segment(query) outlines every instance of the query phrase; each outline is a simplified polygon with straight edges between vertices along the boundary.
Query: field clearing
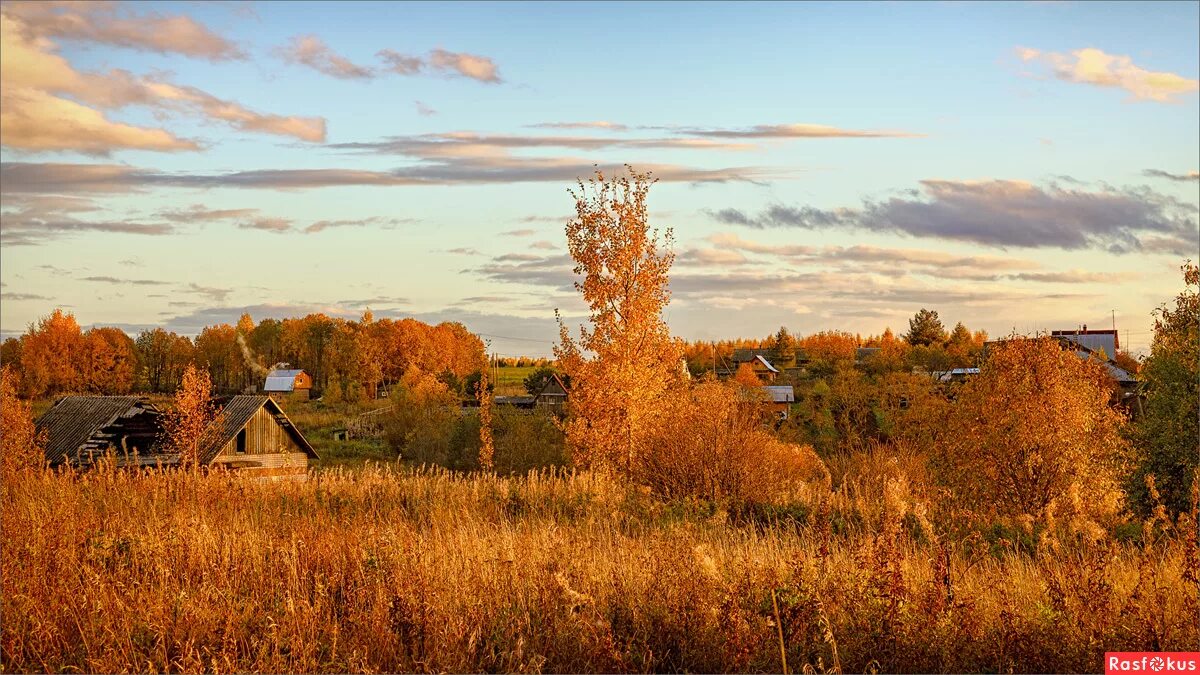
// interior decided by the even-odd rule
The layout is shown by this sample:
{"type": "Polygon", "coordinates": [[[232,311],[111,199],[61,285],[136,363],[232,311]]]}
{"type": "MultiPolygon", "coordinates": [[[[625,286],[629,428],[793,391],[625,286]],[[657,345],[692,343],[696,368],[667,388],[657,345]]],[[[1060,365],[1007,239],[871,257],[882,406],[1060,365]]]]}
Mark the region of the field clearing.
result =
{"type": "Polygon", "coordinates": [[[497,376],[494,385],[494,394],[500,396],[523,396],[527,394],[523,384],[525,378],[537,370],[538,366],[527,366],[521,367],[513,366],[511,367],[501,367],[494,369],[497,376]]]}
{"type": "Polygon", "coordinates": [[[905,516],[905,500],[845,488],[773,516],[700,502],[660,502],[639,489],[593,474],[535,475],[521,478],[371,469],[317,472],[306,484],[261,484],[226,475],[96,473],[28,476],[3,483],[3,669],[7,671],[499,671],[532,672],[760,671],[801,670],[1096,672],[1105,650],[1185,650],[1197,644],[1196,586],[1183,575],[1195,562],[1195,542],[1167,537],[1145,548],[1106,541],[1061,547],[1052,535],[1031,555],[980,536],[942,546],[920,524],[905,516]]]}

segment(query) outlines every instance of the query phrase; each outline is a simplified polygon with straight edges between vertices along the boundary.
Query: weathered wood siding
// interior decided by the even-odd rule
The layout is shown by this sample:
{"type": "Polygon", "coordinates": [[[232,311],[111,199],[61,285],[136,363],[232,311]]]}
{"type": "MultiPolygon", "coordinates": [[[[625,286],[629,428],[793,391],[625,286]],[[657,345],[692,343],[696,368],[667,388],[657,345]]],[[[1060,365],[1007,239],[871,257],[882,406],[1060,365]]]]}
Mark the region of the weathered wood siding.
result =
{"type": "Polygon", "coordinates": [[[257,411],[244,427],[246,434],[245,453],[237,453],[237,434],[223,447],[214,461],[228,461],[232,459],[255,457],[263,455],[282,455],[299,454],[308,463],[303,449],[275,419],[265,406],[257,411]]]}

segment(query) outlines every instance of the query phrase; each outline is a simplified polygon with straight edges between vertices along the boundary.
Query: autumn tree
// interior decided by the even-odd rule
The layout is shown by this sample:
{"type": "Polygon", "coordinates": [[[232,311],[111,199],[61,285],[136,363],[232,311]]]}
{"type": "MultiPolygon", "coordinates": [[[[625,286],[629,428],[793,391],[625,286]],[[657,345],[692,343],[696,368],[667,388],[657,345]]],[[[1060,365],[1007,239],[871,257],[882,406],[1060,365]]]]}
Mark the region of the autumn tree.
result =
{"type": "Polygon", "coordinates": [[[0,466],[5,479],[17,473],[45,465],[45,457],[43,447],[44,439],[37,434],[29,403],[19,398],[19,377],[13,369],[6,365],[0,367],[0,466]]]}
{"type": "Polygon", "coordinates": [[[830,376],[838,367],[854,363],[858,344],[856,336],[845,331],[822,331],[799,340],[799,346],[803,349],[809,364],[809,369],[819,376],[830,376]]]}
{"type": "Polygon", "coordinates": [[[1007,515],[1040,515],[1051,502],[1066,497],[1071,490],[1096,511],[1110,513],[1117,509],[1120,496],[1116,486],[1125,446],[1121,435],[1122,415],[1109,406],[1111,378],[1102,363],[1080,358],[1053,339],[1013,337],[991,347],[978,375],[964,384],[946,413],[937,411],[943,432],[936,445],[939,473],[963,505],[1007,515]]]}
{"type": "Polygon", "coordinates": [[[143,370],[145,381],[150,390],[156,392],[164,392],[173,391],[179,384],[185,367],[194,360],[194,346],[190,338],[159,328],[141,332],[134,343],[139,364],[143,370]]]}
{"type": "Polygon", "coordinates": [[[81,368],[80,378],[83,388],[89,391],[107,395],[119,395],[128,394],[135,387],[138,368],[137,356],[134,342],[123,330],[113,327],[98,327],[87,331],[84,335],[80,364],[81,368]]]}
{"type": "Polygon", "coordinates": [[[950,333],[945,351],[952,367],[963,368],[972,366],[982,346],[981,342],[977,344],[974,336],[962,322],[958,322],[950,333]]]}
{"type": "Polygon", "coordinates": [[[738,367],[732,380],[744,387],[753,388],[762,386],[762,383],[749,362],[743,362],[738,367]]]}
{"type": "Polygon", "coordinates": [[[794,362],[795,356],[796,342],[794,338],[786,328],[781,326],[773,338],[771,346],[773,352],[780,365],[786,365],[794,362]]]}
{"type": "Polygon", "coordinates": [[[179,388],[175,394],[172,406],[163,414],[163,429],[160,441],[165,451],[179,454],[180,465],[191,468],[198,466],[203,441],[217,417],[216,410],[212,402],[212,383],[208,372],[190,364],[185,367],[179,388]]]}
{"type": "Polygon", "coordinates": [[[879,350],[865,359],[864,367],[867,372],[876,375],[905,370],[909,352],[911,348],[907,342],[896,337],[891,329],[887,328],[879,337],[873,337],[867,341],[867,346],[879,350]]]}
{"type": "Polygon", "coordinates": [[[1145,396],[1144,412],[1133,429],[1135,448],[1135,468],[1127,485],[1133,506],[1145,513],[1153,506],[1147,492],[1146,477],[1152,475],[1165,506],[1173,513],[1187,511],[1189,495],[1200,461],[1200,314],[1200,269],[1189,262],[1182,267],[1185,288],[1175,299],[1174,308],[1163,305],[1155,311],[1154,335],[1149,356],[1146,360],[1140,375],[1145,396]]]}
{"type": "Polygon", "coordinates": [[[267,368],[274,365],[281,360],[281,346],[282,324],[278,319],[267,318],[258,322],[247,338],[248,346],[256,358],[267,368]]]}
{"type": "Polygon", "coordinates": [[[575,263],[574,272],[582,277],[575,285],[590,309],[590,329],[581,326],[578,339],[572,337],[567,326],[559,316],[560,342],[555,348],[555,356],[573,383],[570,410],[565,428],[567,440],[577,464],[611,467],[628,472],[635,466],[639,453],[649,450],[647,434],[656,430],[659,403],[680,379],[680,345],[670,337],[662,312],[669,301],[668,274],[674,258],[670,229],[663,238],[649,226],[646,199],[652,181],[649,175],[629,170],[629,177],[605,178],[601,173],[570,191],[575,200],[576,215],[566,226],[568,250],[575,263]]]}
{"type": "Polygon", "coordinates": [[[204,328],[195,340],[195,361],[210,374],[214,386],[221,391],[231,391],[239,388],[244,368],[244,359],[237,341],[237,330],[227,323],[204,328]]]}
{"type": "Polygon", "coordinates": [[[365,310],[359,322],[355,334],[356,377],[362,384],[365,396],[374,400],[378,395],[377,387],[383,379],[383,345],[379,337],[380,333],[379,326],[374,320],[373,313],[369,310],[365,310]]]}
{"type": "Polygon", "coordinates": [[[31,325],[22,342],[21,355],[22,382],[26,396],[52,396],[79,389],[82,384],[80,376],[80,362],[82,355],[83,336],[73,314],[56,309],[48,316],[43,318],[35,325],[31,325]]]}
{"type": "Polygon", "coordinates": [[[937,312],[921,308],[909,322],[909,331],[904,338],[907,343],[914,346],[925,346],[944,342],[946,338],[946,332],[937,312]]]}
{"type": "Polygon", "coordinates": [[[19,338],[11,337],[4,340],[0,345],[0,367],[5,366],[9,366],[15,372],[19,371],[21,364],[21,341],[19,338]]]}
{"type": "Polygon", "coordinates": [[[771,413],[760,403],[728,383],[706,380],[691,388],[683,388],[661,403],[664,416],[674,423],[657,425],[647,433],[647,441],[658,451],[642,455],[636,469],[637,479],[657,493],[670,498],[696,498],[737,503],[777,503],[794,499],[797,492],[809,483],[828,483],[828,470],[810,447],[780,441],[765,423],[771,413]]]}
{"type": "Polygon", "coordinates": [[[235,340],[241,354],[240,387],[244,388],[249,385],[256,384],[262,384],[263,379],[269,371],[267,364],[263,364],[261,358],[256,354],[251,346],[251,339],[257,326],[249,313],[243,313],[237,322],[235,340]]]}

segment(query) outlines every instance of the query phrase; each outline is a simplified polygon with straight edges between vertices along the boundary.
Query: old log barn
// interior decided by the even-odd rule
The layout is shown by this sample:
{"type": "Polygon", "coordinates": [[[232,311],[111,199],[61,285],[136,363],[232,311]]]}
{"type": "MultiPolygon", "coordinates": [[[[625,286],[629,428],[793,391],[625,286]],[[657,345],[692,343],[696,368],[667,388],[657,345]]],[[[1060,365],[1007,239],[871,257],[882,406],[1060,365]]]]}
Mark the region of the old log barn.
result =
{"type": "Polygon", "coordinates": [[[66,396],[61,399],[36,421],[36,432],[46,434],[45,451],[47,462],[52,466],[67,464],[75,466],[88,466],[111,447],[119,458],[152,454],[161,430],[160,411],[152,404],[136,396],[66,396]]]}
{"type": "MultiPolygon", "coordinates": [[[[132,396],[68,396],[60,400],[37,421],[37,431],[47,433],[46,456],[51,466],[66,465],[88,467],[111,447],[118,466],[178,465],[179,455],[162,451],[158,441],[162,428],[161,412],[151,404],[132,396]]],[[[302,479],[306,476],[309,460],[318,458],[316,452],[275,401],[264,395],[240,395],[214,400],[217,416],[201,441],[199,453],[200,464],[208,466],[219,465],[255,476],[272,479],[302,479]]]]}

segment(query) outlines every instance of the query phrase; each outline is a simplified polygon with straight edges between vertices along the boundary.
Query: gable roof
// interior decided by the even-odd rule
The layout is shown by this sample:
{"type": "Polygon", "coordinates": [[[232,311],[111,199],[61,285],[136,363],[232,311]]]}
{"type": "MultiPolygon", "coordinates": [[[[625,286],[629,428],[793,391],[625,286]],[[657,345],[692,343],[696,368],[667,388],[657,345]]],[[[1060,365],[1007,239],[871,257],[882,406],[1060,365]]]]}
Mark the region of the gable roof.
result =
{"type": "MultiPolygon", "coordinates": [[[[38,433],[47,433],[45,449],[47,463],[54,464],[78,458],[79,449],[87,444],[97,433],[124,418],[130,418],[146,412],[157,414],[158,410],[151,404],[136,396],[65,396],[38,419],[35,426],[38,433]]],[[[97,450],[105,450],[108,442],[97,442],[97,450]]]]}
{"type": "Polygon", "coordinates": [[[535,400],[540,398],[545,395],[566,397],[568,393],[567,387],[557,373],[552,373],[535,396],[535,400]]]}
{"type": "Polygon", "coordinates": [[[756,357],[776,358],[775,350],[768,348],[735,348],[732,353],[730,360],[737,364],[744,362],[754,361],[756,357]]]}
{"type": "MultiPolygon", "coordinates": [[[[1107,369],[1112,377],[1119,383],[1123,385],[1130,385],[1136,383],[1136,377],[1121,367],[1110,356],[1101,362],[1107,369]]],[[[1094,354],[1098,356],[1100,349],[1093,349],[1075,341],[1076,336],[1056,335],[1055,337],[1066,347],[1073,350],[1078,357],[1089,360],[1094,354]]]]}
{"type": "Polygon", "coordinates": [[[762,364],[768,371],[776,374],[781,372],[776,368],[765,358],[761,354],[757,354],[751,361],[751,363],[757,362],[762,364]]]}
{"type": "Polygon", "coordinates": [[[221,407],[215,424],[205,436],[200,453],[200,463],[205,464],[213,460],[220,452],[223,447],[236,436],[238,432],[246,426],[260,408],[266,406],[275,419],[289,434],[311,459],[319,459],[317,453],[275,401],[268,396],[258,395],[238,395],[230,398],[221,407]]]}

